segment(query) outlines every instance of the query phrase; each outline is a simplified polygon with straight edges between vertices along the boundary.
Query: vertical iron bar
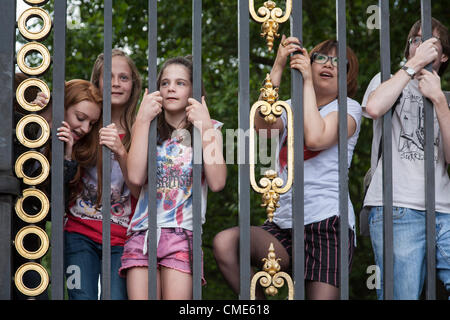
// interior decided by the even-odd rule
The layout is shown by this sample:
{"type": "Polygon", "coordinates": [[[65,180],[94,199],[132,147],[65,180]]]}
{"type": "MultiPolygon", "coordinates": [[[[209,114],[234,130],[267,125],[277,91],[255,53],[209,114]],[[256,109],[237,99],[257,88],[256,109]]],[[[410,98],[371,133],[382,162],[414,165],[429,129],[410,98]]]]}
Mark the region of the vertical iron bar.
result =
{"type": "MultiPolygon", "coordinates": [[[[384,299],[388,300],[392,300],[394,296],[394,281],[393,240],[393,206],[392,167],[392,116],[391,112],[387,112],[383,117],[382,131],[382,153],[382,157],[383,201],[383,281],[384,299]]],[[[381,82],[387,81],[390,77],[390,37],[389,32],[390,28],[389,13],[389,0],[380,0],[381,21],[380,40],[381,64],[381,82]]]]}
{"type": "MultiPolygon", "coordinates": [[[[14,179],[12,171],[13,165],[13,107],[14,69],[16,10],[16,0],[8,0],[2,2],[2,10],[0,10],[0,42],[3,46],[0,46],[0,89],[2,93],[0,97],[0,181],[3,190],[6,179],[14,179]]],[[[11,240],[13,196],[2,190],[0,193],[0,293],[0,300],[8,300],[12,298],[12,287],[11,283],[12,273],[12,255],[11,240]]]]}
{"type": "MultiPolygon", "coordinates": [[[[348,208],[348,169],[347,118],[347,68],[345,63],[338,63],[338,99],[339,137],[338,141],[339,167],[339,202],[340,224],[340,263],[339,267],[340,273],[340,300],[348,300],[349,296],[348,257],[349,259],[348,248],[349,239],[348,232],[349,227],[348,208]]],[[[336,2],[338,53],[338,61],[346,61],[346,0],[337,0],[336,2]]]]}
{"type": "Polygon", "coordinates": [[[238,108],[239,112],[238,125],[239,130],[237,154],[238,164],[238,173],[239,221],[239,239],[240,283],[240,292],[239,299],[244,300],[250,300],[250,295],[251,268],[250,261],[250,183],[248,138],[245,133],[255,128],[249,128],[250,94],[250,89],[249,85],[250,81],[249,68],[250,57],[249,48],[249,5],[248,0],[238,0],[238,32],[239,88],[239,95],[238,108]]]}
{"type": "MultiPolygon", "coordinates": [[[[52,259],[51,266],[52,300],[64,300],[64,241],[63,220],[65,208],[64,198],[61,196],[61,192],[64,188],[64,172],[63,165],[64,143],[58,139],[56,130],[52,130],[51,189],[51,213],[52,231],[51,235],[52,259]]],[[[58,127],[64,119],[64,100],[65,78],[65,66],[66,60],[65,56],[66,18],[67,3],[65,1],[56,1],[54,5],[54,32],[53,75],[53,92],[52,97],[53,101],[52,118],[53,128],[58,127]]]]}
{"type": "MultiPolygon", "coordinates": [[[[201,250],[202,240],[202,212],[201,189],[202,159],[202,140],[201,133],[194,125],[193,162],[193,300],[200,300],[202,297],[201,285],[202,267],[202,254],[201,250]]],[[[202,96],[202,88],[201,84],[202,74],[202,0],[193,0],[192,5],[193,12],[192,25],[192,43],[193,65],[193,98],[201,102],[202,96]]]]}
{"type": "MultiPolygon", "coordinates": [[[[424,156],[425,164],[425,168],[424,172],[425,176],[425,196],[426,218],[426,244],[427,249],[426,260],[427,260],[426,267],[427,272],[426,281],[426,300],[436,300],[436,250],[435,246],[436,232],[435,209],[435,174],[434,151],[434,109],[431,101],[427,98],[423,97],[425,136],[424,156]]],[[[431,16],[431,0],[421,0],[421,25],[423,42],[432,37],[431,16]]],[[[432,73],[432,65],[431,63],[424,68],[432,73]]]]}
{"type": "MultiPolygon", "coordinates": [[[[111,191],[111,150],[103,145],[102,152],[102,214],[102,272],[101,295],[103,300],[111,300],[111,237],[110,233],[111,229],[111,203],[110,199],[111,191]]],[[[103,126],[105,127],[111,123],[111,85],[112,51],[112,0],[104,0],[104,55],[103,78],[103,126]]]]}
{"type": "MultiPolygon", "coordinates": [[[[304,156],[298,156],[294,162],[294,175],[292,204],[293,252],[293,268],[294,290],[294,298],[298,300],[305,300],[304,263],[305,258],[304,233],[304,156]]],[[[303,78],[300,72],[295,69],[291,69],[291,103],[293,114],[294,130],[295,134],[294,141],[294,150],[303,150],[304,146],[304,139],[303,135],[304,129],[303,100],[303,78]]],[[[302,0],[293,2],[291,17],[291,35],[302,41],[303,33],[302,26],[303,22],[302,15],[302,0]]]]}
{"type": "MultiPolygon", "coordinates": [[[[148,143],[148,232],[148,241],[147,245],[148,251],[148,298],[152,300],[157,300],[157,257],[157,200],[156,196],[157,192],[156,185],[158,176],[154,174],[157,172],[156,148],[157,144],[157,118],[155,118],[150,125],[148,143]]],[[[157,0],[148,0],[148,11],[148,46],[149,50],[148,67],[148,87],[149,93],[156,91],[157,87],[156,83],[157,81],[157,0]]]]}

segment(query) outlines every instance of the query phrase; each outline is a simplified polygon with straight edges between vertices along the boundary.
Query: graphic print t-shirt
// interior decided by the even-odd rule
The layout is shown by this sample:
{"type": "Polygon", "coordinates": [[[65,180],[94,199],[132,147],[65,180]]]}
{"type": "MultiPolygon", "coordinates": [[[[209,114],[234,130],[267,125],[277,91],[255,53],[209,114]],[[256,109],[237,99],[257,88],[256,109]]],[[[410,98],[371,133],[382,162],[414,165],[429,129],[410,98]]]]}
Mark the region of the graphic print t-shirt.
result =
{"type": "MultiPolygon", "coordinates": [[[[392,117],[392,141],[393,199],[394,206],[404,207],[419,210],[425,210],[424,159],[424,112],[423,97],[418,88],[418,80],[412,79],[403,90],[392,117]]],[[[442,140],[436,113],[434,113],[434,143],[436,206],[437,211],[450,214],[450,182],[445,161],[442,140]]],[[[380,141],[382,133],[382,118],[373,121],[373,138],[371,156],[371,167],[376,168],[364,202],[364,206],[382,206],[382,158],[377,164],[380,141]]],[[[378,73],[371,81],[366,91],[362,104],[365,108],[369,96],[380,84],[381,77],[378,73]]],[[[363,116],[370,117],[365,112],[363,116]]]]}
{"type": "MultiPolygon", "coordinates": [[[[103,219],[101,206],[96,209],[98,183],[96,166],[85,170],[81,179],[82,187],[82,193],[69,206],[69,211],[65,225],[65,230],[69,232],[76,232],[86,236],[98,243],[102,243],[102,221],[103,219]]],[[[116,246],[123,246],[126,239],[126,233],[128,225],[136,204],[136,200],[131,194],[125,182],[120,166],[113,153],[111,153],[111,245],[116,246]]]]}
{"type": "MultiPolygon", "coordinates": [[[[182,135],[179,136],[175,135],[157,146],[157,223],[158,227],[172,228],[179,227],[193,231],[193,226],[192,194],[193,170],[192,162],[193,156],[193,149],[189,141],[182,135]]],[[[128,234],[148,229],[148,186],[147,184],[142,188],[135,212],[129,227],[128,234]]],[[[204,176],[202,173],[201,188],[202,210],[202,223],[205,222],[207,195],[207,184],[204,176]]],[[[213,120],[214,129],[220,129],[223,124],[213,120]]]]}

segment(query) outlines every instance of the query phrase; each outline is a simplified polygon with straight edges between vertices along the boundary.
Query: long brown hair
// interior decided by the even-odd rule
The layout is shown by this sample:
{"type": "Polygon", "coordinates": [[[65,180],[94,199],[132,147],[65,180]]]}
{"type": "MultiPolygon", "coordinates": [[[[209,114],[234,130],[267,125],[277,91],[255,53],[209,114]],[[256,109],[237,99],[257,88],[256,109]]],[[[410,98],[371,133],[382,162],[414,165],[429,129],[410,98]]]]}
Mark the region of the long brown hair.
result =
{"type": "MultiPolygon", "coordinates": [[[[347,61],[348,62],[347,67],[347,96],[351,98],[355,96],[358,88],[357,79],[359,66],[357,57],[351,48],[347,47],[346,49],[347,61]]],[[[310,55],[311,56],[316,52],[320,53],[327,54],[334,49],[335,49],[337,53],[338,44],[338,40],[325,40],[317,45],[311,50],[310,55]]]]}
{"type": "MultiPolygon", "coordinates": [[[[125,135],[122,142],[128,152],[131,144],[131,131],[136,115],[136,109],[142,88],[142,80],[138,70],[133,60],[123,51],[117,48],[112,50],[112,57],[117,57],[117,56],[125,58],[130,68],[132,75],[132,92],[128,101],[121,115],[120,122],[125,131],[125,135]]],[[[95,152],[97,172],[97,208],[101,202],[102,192],[102,146],[100,146],[97,138],[97,148],[95,152]]],[[[103,75],[104,55],[102,52],[97,58],[92,69],[91,81],[98,89],[100,86],[100,79],[103,75]]],[[[99,128],[102,128],[102,121],[100,121],[99,128]]]]}
{"type": "MultiPolygon", "coordinates": [[[[72,153],[72,158],[78,162],[77,172],[75,176],[69,184],[69,202],[75,199],[79,190],[81,178],[84,168],[93,167],[96,163],[98,158],[96,154],[98,147],[98,135],[101,125],[101,121],[97,121],[93,126],[90,132],[85,135],[74,145],[72,153]]],[[[64,104],[65,110],[82,101],[89,101],[95,103],[102,111],[102,96],[98,88],[88,81],[77,79],[66,82],[65,91],[64,104]]],[[[97,174],[99,170],[97,167],[97,174]]]]}
{"type": "MultiPolygon", "coordinates": [[[[191,54],[186,56],[180,56],[169,59],[165,61],[160,70],[157,77],[157,90],[160,90],[162,76],[166,68],[171,65],[176,64],[181,65],[187,68],[189,72],[190,80],[192,86],[193,82],[193,64],[191,54]]],[[[172,133],[176,128],[167,123],[164,113],[163,111],[158,117],[157,131],[158,133],[158,145],[160,145],[166,140],[170,138],[172,133]]],[[[188,130],[192,138],[192,130],[193,126],[191,122],[186,121],[184,128],[177,128],[180,129],[188,130]]],[[[206,97],[203,81],[201,83],[202,95],[206,97]]]]}

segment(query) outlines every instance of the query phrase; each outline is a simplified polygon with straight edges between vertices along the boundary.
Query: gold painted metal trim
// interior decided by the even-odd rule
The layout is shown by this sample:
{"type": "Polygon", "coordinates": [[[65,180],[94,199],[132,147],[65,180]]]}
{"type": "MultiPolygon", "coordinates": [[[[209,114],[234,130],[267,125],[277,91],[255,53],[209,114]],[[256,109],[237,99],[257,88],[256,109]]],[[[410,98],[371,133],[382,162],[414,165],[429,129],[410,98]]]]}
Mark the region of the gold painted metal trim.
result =
{"type": "Polygon", "coordinates": [[[15,284],[18,290],[25,295],[30,296],[37,296],[44,292],[47,288],[49,283],[49,276],[47,272],[43,266],[37,263],[32,262],[28,262],[19,267],[16,272],[14,278],[15,284]],[[41,280],[38,286],[34,288],[28,288],[23,282],[23,275],[28,271],[35,271],[39,273],[41,280]]]}
{"type": "Polygon", "coordinates": [[[29,148],[38,148],[46,143],[50,136],[50,127],[47,121],[42,117],[38,115],[34,114],[30,114],[21,118],[16,127],[16,136],[20,143],[25,146],[29,148]],[[37,139],[33,140],[26,137],[25,133],[25,129],[26,125],[33,122],[38,124],[41,129],[41,134],[37,139]]]}
{"type": "Polygon", "coordinates": [[[32,188],[23,190],[22,196],[17,201],[15,205],[15,209],[17,216],[21,218],[24,222],[31,223],[37,223],[43,220],[47,215],[49,211],[50,207],[50,203],[46,195],[42,191],[32,188]],[[23,208],[23,203],[27,197],[34,197],[38,198],[41,203],[41,210],[37,214],[33,215],[28,214],[23,208]]]}
{"type": "Polygon", "coordinates": [[[27,259],[33,260],[38,259],[45,255],[49,247],[49,239],[47,233],[39,227],[35,226],[26,226],[17,232],[15,239],[14,244],[18,253],[23,257],[27,259]],[[40,240],[40,247],[35,251],[30,251],[25,248],[23,244],[24,237],[29,234],[34,234],[38,236],[40,240]]]}
{"type": "Polygon", "coordinates": [[[46,4],[49,0],[24,0],[24,2],[30,5],[42,5],[46,4]]]}
{"type": "Polygon", "coordinates": [[[23,178],[23,182],[28,185],[37,185],[45,181],[49,174],[50,170],[50,166],[48,161],[46,157],[40,153],[35,151],[28,151],[19,156],[20,157],[16,160],[15,167],[15,171],[16,175],[19,179],[23,178]],[[26,175],[23,171],[23,164],[30,159],[34,159],[40,162],[41,166],[41,173],[36,177],[30,177],[26,175]]]}
{"type": "Polygon", "coordinates": [[[17,21],[18,25],[19,32],[28,40],[41,40],[45,38],[50,32],[52,27],[52,23],[51,18],[48,12],[41,8],[35,7],[26,10],[21,14],[17,21]],[[43,26],[39,31],[35,32],[28,30],[26,24],[28,20],[33,17],[39,17],[43,22],[43,26]]]}
{"type": "Polygon", "coordinates": [[[286,0],[286,9],[284,15],[280,7],[276,7],[276,3],[273,1],[265,1],[264,6],[259,8],[257,14],[255,11],[254,4],[254,0],[249,0],[249,10],[252,18],[257,22],[262,23],[261,32],[262,30],[261,36],[266,37],[267,45],[270,52],[273,47],[273,42],[275,37],[279,37],[279,34],[277,32],[279,28],[279,24],[286,22],[289,18],[291,14],[292,8],[292,0],[286,0]]]}
{"type": "Polygon", "coordinates": [[[252,187],[256,192],[261,193],[263,202],[261,206],[266,207],[266,211],[268,215],[268,220],[272,221],[274,212],[278,206],[279,195],[287,192],[292,186],[294,175],[294,145],[293,122],[293,115],[291,107],[285,101],[276,101],[278,94],[274,95],[274,90],[269,75],[267,75],[264,86],[261,90],[263,99],[268,101],[260,100],[254,103],[250,111],[250,131],[249,140],[250,150],[249,154],[250,168],[250,182],[252,187]],[[287,114],[287,136],[288,158],[287,162],[288,176],[285,186],[283,180],[277,176],[277,173],[273,170],[266,171],[263,178],[259,182],[259,186],[256,182],[255,175],[255,137],[254,122],[256,113],[260,107],[260,111],[265,117],[266,122],[274,123],[278,117],[282,114],[282,109],[285,109],[287,114]]]}
{"type": "Polygon", "coordinates": [[[39,105],[26,101],[25,96],[25,91],[30,87],[38,87],[49,99],[51,94],[48,85],[43,81],[39,79],[35,78],[29,78],[20,83],[16,91],[16,98],[19,105],[24,109],[28,111],[33,112],[41,111],[46,105],[43,108],[39,105]]]}
{"type": "Polygon", "coordinates": [[[22,72],[28,75],[37,76],[43,74],[49,67],[51,62],[51,58],[49,50],[42,44],[37,42],[29,42],[22,47],[19,51],[17,55],[17,64],[22,72]],[[36,67],[28,67],[25,61],[26,55],[31,51],[38,51],[42,57],[42,61],[40,65],[36,67]]]}
{"type": "Polygon", "coordinates": [[[264,271],[261,271],[255,274],[252,279],[250,289],[250,300],[256,300],[256,286],[258,279],[260,284],[265,289],[265,293],[271,296],[274,296],[278,294],[278,289],[283,287],[286,280],[288,287],[288,300],[293,300],[294,296],[294,288],[292,278],[285,272],[280,271],[281,267],[279,263],[281,259],[276,257],[274,248],[273,243],[270,243],[268,257],[261,260],[265,262],[263,268],[264,271]]]}

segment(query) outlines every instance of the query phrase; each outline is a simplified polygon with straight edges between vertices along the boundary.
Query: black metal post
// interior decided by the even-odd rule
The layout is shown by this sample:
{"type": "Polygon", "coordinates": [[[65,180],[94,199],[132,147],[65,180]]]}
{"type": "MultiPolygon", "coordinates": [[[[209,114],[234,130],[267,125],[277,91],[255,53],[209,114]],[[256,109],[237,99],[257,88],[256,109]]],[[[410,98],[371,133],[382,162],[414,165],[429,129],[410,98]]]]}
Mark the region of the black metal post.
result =
{"type": "Polygon", "coordinates": [[[16,0],[7,0],[2,2],[2,9],[0,11],[0,44],[0,87],[2,93],[0,96],[0,257],[0,300],[9,300],[12,296],[12,287],[11,283],[12,269],[11,232],[12,222],[13,195],[19,194],[19,184],[17,179],[13,175],[13,141],[12,137],[13,133],[14,66],[15,46],[15,34],[16,0]]]}
{"type": "Polygon", "coordinates": [[[255,128],[249,128],[250,96],[249,89],[249,63],[250,59],[249,46],[249,5],[248,0],[238,0],[238,41],[239,71],[239,95],[238,108],[239,112],[238,125],[239,130],[237,155],[238,163],[239,224],[240,234],[239,238],[240,283],[240,293],[239,298],[242,300],[250,300],[250,294],[251,269],[250,256],[250,181],[248,136],[244,133],[255,128]]]}
{"type": "MultiPolygon", "coordinates": [[[[305,256],[304,233],[304,156],[295,157],[294,166],[294,180],[292,188],[293,196],[292,195],[293,243],[293,269],[294,291],[294,298],[298,300],[305,300],[305,288],[304,275],[305,271],[304,264],[305,256]]],[[[304,146],[304,126],[303,103],[303,77],[299,71],[291,69],[291,104],[293,113],[294,131],[295,135],[294,142],[294,150],[303,150],[304,146]]],[[[293,1],[291,17],[291,35],[297,37],[301,42],[303,39],[303,28],[302,7],[303,1],[293,1]]]]}
{"type": "MultiPolygon", "coordinates": [[[[57,138],[57,130],[52,130],[51,189],[51,219],[52,223],[51,244],[52,261],[51,266],[52,300],[64,300],[64,240],[63,221],[65,209],[64,199],[61,195],[61,192],[64,188],[64,170],[63,165],[64,147],[64,143],[57,138]]],[[[53,101],[52,118],[53,128],[57,127],[64,119],[64,96],[65,70],[66,16],[67,5],[66,1],[56,1],[54,5],[54,38],[53,69],[53,90],[52,97],[53,101]]]]}
{"type": "MultiPolygon", "coordinates": [[[[338,103],[339,109],[338,111],[339,125],[338,153],[339,157],[339,202],[340,224],[340,256],[339,260],[340,280],[340,296],[341,300],[348,300],[349,296],[349,270],[348,261],[349,257],[348,246],[349,240],[348,231],[349,227],[348,208],[348,168],[347,109],[347,65],[341,62],[338,66],[338,103]]],[[[346,0],[337,0],[336,3],[338,52],[337,53],[339,61],[346,61],[346,6],[346,0]]]]}
{"type": "MultiPolygon", "coordinates": [[[[102,238],[102,268],[101,295],[103,300],[111,300],[111,255],[111,199],[111,150],[104,146],[102,150],[102,238]]],[[[112,57],[112,0],[104,0],[104,55],[103,78],[103,126],[105,127],[111,123],[111,79],[112,57]]]]}

